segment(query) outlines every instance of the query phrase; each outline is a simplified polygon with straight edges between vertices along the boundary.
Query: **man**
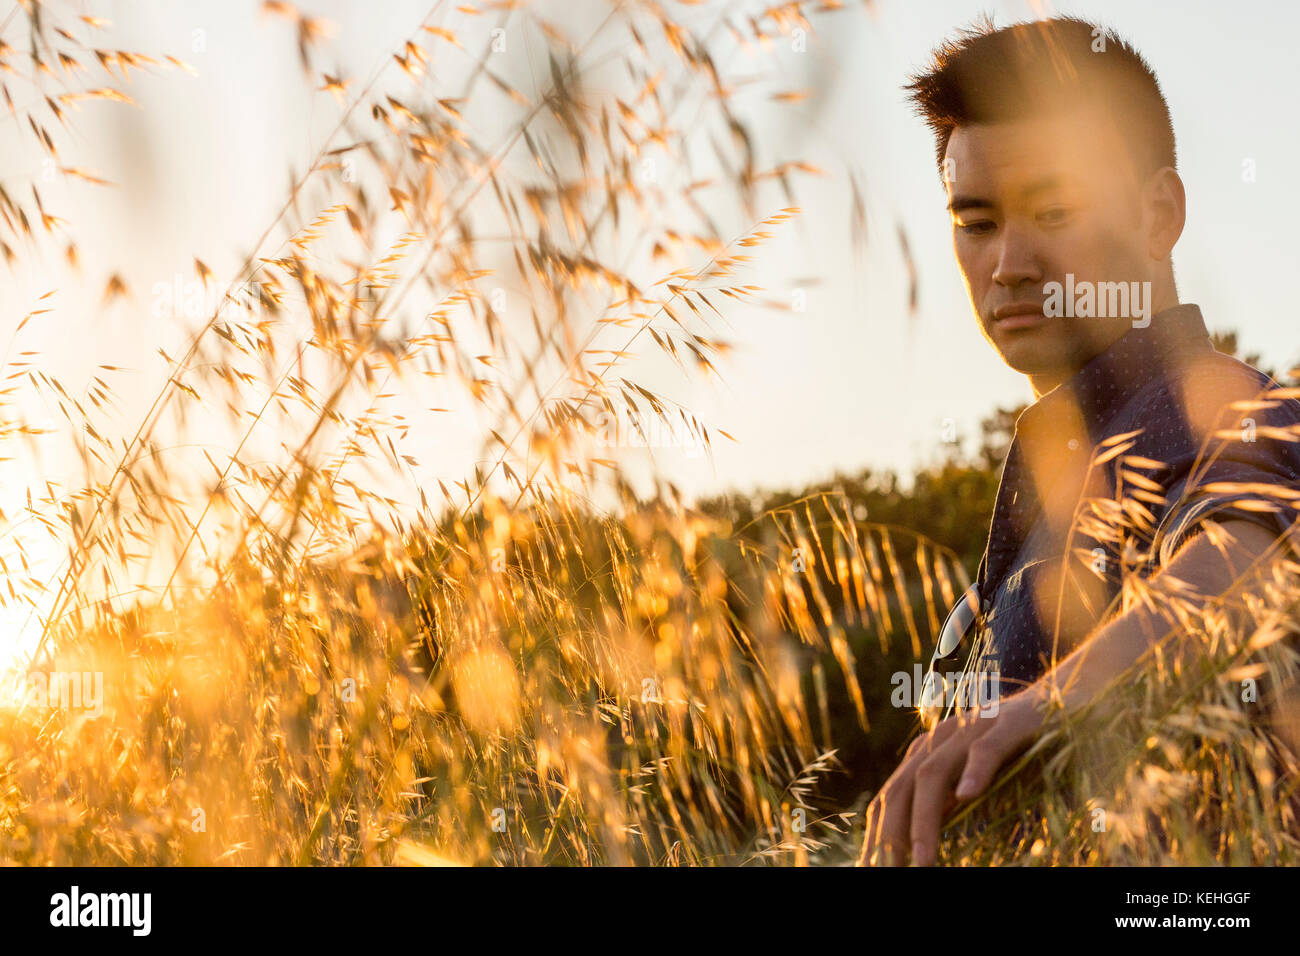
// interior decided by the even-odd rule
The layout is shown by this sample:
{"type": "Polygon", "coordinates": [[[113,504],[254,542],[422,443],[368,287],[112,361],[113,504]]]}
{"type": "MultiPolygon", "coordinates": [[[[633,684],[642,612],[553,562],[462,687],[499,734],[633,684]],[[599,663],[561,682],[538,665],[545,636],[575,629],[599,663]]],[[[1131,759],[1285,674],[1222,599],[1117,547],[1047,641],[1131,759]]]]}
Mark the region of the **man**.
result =
{"type": "Polygon", "coordinates": [[[1155,77],[1140,55],[1113,33],[1071,17],[995,29],[987,22],[944,44],[907,89],[936,137],[940,173],[946,187],[955,251],[983,335],[1008,365],[1027,376],[1036,400],[1020,417],[1003,469],[986,550],[977,575],[978,601],[1000,677],[999,707],[953,715],[922,735],[869,806],[860,863],[934,863],[942,819],[960,803],[983,792],[1001,766],[1033,742],[1053,698],[1072,708],[1089,700],[1174,629],[1169,616],[1131,597],[1133,579],[1158,587],[1180,580],[1207,598],[1222,594],[1249,568],[1287,544],[1300,490],[1300,404],[1285,395],[1250,405],[1277,384],[1257,370],[1213,349],[1198,307],[1180,303],[1169,256],[1184,227],[1186,195],[1177,171],[1171,116],[1155,77]]]}

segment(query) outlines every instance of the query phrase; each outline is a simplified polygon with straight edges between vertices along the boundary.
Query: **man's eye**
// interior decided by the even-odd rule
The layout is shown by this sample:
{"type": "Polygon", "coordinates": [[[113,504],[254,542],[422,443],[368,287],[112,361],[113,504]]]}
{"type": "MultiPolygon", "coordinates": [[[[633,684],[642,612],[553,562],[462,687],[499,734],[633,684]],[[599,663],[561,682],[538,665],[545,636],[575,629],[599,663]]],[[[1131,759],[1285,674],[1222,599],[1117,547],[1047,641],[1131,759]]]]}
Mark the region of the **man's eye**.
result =
{"type": "Polygon", "coordinates": [[[957,223],[958,228],[964,233],[968,235],[984,235],[989,233],[995,228],[995,224],[989,220],[976,220],[969,222],[961,222],[957,223]]]}
{"type": "Polygon", "coordinates": [[[1038,214],[1038,220],[1045,225],[1059,225],[1068,221],[1071,211],[1068,207],[1062,206],[1053,206],[1038,214]]]}

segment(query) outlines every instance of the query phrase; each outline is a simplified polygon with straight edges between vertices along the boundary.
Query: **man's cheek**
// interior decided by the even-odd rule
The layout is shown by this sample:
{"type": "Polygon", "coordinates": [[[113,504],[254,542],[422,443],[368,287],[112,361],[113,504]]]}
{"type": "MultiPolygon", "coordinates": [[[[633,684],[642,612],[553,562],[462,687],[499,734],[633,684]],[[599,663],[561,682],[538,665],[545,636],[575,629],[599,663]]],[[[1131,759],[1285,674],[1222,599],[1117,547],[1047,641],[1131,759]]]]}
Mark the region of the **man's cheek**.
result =
{"type": "Polygon", "coordinates": [[[986,266],[981,257],[968,250],[963,250],[959,247],[957,257],[958,265],[972,300],[979,305],[982,301],[983,295],[991,283],[992,266],[986,266]]]}

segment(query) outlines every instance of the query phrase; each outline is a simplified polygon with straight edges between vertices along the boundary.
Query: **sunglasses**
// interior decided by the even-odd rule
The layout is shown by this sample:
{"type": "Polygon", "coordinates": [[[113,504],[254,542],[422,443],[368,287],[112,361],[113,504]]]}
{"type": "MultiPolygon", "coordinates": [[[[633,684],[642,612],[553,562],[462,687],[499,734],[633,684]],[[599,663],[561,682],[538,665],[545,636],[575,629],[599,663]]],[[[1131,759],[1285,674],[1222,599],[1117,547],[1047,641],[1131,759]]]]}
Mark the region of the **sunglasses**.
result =
{"type": "MultiPolygon", "coordinates": [[[[955,702],[948,700],[946,676],[940,679],[938,666],[941,662],[954,660],[958,652],[973,634],[979,631],[983,620],[981,597],[977,585],[972,584],[952,607],[941,629],[931,660],[929,670],[922,686],[918,708],[923,725],[928,731],[948,716],[955,702]]],[[[981,642],[972,642],[968,664],[974,661],[981,642]]]]}

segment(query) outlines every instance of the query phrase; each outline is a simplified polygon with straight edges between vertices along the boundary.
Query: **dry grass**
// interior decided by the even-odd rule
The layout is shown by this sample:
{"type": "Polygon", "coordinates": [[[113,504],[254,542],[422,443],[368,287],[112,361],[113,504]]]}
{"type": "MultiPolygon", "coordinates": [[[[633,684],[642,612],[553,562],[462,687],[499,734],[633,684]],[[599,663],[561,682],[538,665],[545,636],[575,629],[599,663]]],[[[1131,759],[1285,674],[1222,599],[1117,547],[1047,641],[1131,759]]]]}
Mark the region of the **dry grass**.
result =
{"type": "MultiPolygon", "coordinates": [[[[630,377],[637,358],[652,353],[708,378],[729,346],[711,326],[730,301],[759,301],[750,258],[797,212],[789,189],[806,164],[755,165],[762,150],[731,102],[741,93],[712,53],[718,35],[758,49],[809,24],[797,2],[752,19],[726,8],[683,27],[651,4],[613,3],[579,41],[535,7],[483,6],[452,21],[440,2],[392,59],[365,80],[327,74],[317,66],[323,26],[280,2],[264,6],[293,25],[305,75],[340,101],[340,122],[182,355],[165,355],[167,379],[135,431],[119,436],[111,381],[96,375],[80,398],[23,353],[6,365],[9,410],[27,388],[56,402],[81,446],[87,480],[76,492],[29,499],[27,514],[69,557],[55,580],[10,575],[11,602],[54,596],[30,673],[103,674],[102,715],[28,700],[0,711],[0,861],[27,864],[839,864],[855,856],[854,814],[817,800],[843,734],[871,732],[869,681],[884,686],[890,660],[923,658],[943,612],[967,580],[954,554],[922,537],[861,519],[842,496],[818,495],[763,514],[746,528],[692,508],[663,480],[647,500],[593,440],[599,415],[667,422],[710,445],[720,432],[630,377]],[[483,421],[481,466],[449,488],[401,448],[409,432],[430,450],[449,415],[483,421]],[[498,25],[508,41],[550,51],[544,84],[518,84],[489,46],[498,25]],[[751,231],[719,236],[709,210],[728,202],[750,214],[751,231]],[[417,396],[430,412],[419,420],[391,408],[395,397],[417,396]],[[208,435],[229,427],[234,454],[214,454],[208,435]],[[768,211],[755,211],[775,185],[788,197],[768,211]],[[831,715],[838,700],[852,715],[848,730],[831,715]],[[499,308],[498,289],[527,307],[499,308]],[[393,495],[418,488],[418,509],[393,495]],[[434,57],[460,65],[434,76],[434,57]]],[[[1292,649],[1206,622],[1224,670],[1178,674],[1196,685],[1170,704],[1174,680],[1137,680],[1132,705],[1104,737],[1063,728],[983,805],[998,808],[977,838],[950,829],[953,862],[1113,862],[1161,858],[1144,836],[1144,814],[1158,812],[1177,836],[1170,854],[1184,860],[1294,861],[1281,757],[1242,722],[1229,685],[1245,667],[1295,668],[1292,649]],[[1208,815],[1243,835],[1216,847],[1191,840],[1208,815]],[[1010,841],[1006,821],[1029,805],[1045,809],[1045,823],[1010,841]],[[1113,839],[1099,844],[1085,814],[1095,801],[1111,809],[1113,839]],[[1100,741],[1122,748],[1122,760],[1095,753],[1100,741]]],[[[29,1],[4,26],[31,41],[0,53],[30,88],[25,127],[55,157],[61,96],[125,97],[100,74],[82,89],[70,59],[109,75],[181,62],[96,48],[99,25],[29,1]]],[[[33,188],[34,212],[5,192],[6,259],[66,234],[33,188]]],[[[1260,619],[1294,606],[1294,587],[1281,579],[1260,619]]],[[[29,442],[41,430],[16,422],[2,437],[29,442]]],[[[130,298],[124,280],[107,278],[105,300],[130,298]]],[[[196,259],[196,277],[215,290],[216,278],[196,259]]]]}

